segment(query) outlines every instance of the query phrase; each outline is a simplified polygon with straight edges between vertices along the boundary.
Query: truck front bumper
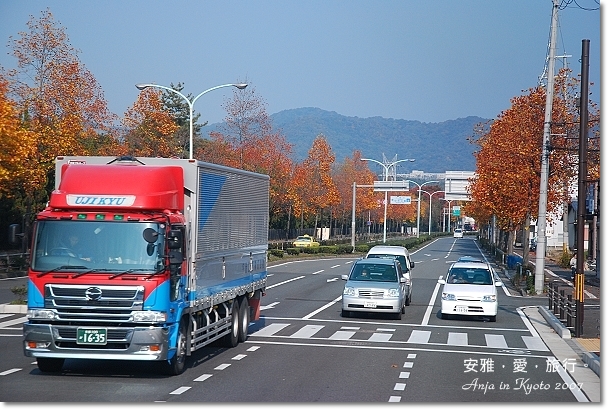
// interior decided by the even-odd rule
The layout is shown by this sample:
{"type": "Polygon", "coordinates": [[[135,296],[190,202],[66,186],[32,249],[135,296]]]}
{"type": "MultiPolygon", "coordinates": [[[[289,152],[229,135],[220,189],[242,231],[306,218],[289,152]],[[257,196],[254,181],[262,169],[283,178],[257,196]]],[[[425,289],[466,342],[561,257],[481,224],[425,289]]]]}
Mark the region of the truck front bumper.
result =
{"type": "Polygon", "coordinates": [[[169,339],[171,327],[106,327],[107,340],[106,344],[78,344],[77,339],[77,333],[79,326],[40,324],[26,322],[23,327],[24,335],[24,354],[29,357],[60,358],[132,360],[151,361],[167,360],[169,339]]]}

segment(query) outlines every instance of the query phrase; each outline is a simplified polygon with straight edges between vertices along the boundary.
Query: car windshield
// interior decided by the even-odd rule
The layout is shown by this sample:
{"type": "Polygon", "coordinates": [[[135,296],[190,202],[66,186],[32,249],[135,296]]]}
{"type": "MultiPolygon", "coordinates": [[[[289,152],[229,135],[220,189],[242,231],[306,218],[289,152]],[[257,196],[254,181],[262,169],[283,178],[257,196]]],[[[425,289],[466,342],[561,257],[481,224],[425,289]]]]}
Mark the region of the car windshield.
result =
{"type": "Polygon", "coordinates": [[[371,258],[393,259],[397,259],[401,264],[403,271],[407,270],[407,266],[405,256],[403,255],[382,254],[381,254],[370,254],[366,257],[371,258]]]}
{"type": "Polygon", "coordinates": [[[311,241],[311,238],[309,237],[297,237],[297,239],[295,240],[300,241],[307,241],[305,242],[311,241]]]}
{"type": "Polygon", "coordinates": [[[491,273],[488,269],[478,268],[452,268],[449,273],[447,280],[447,283],[454,284],[464,284],[487,285],[492,285],[492,278],[491,273]]]}
{"type": "Polygon", "coordinates": [[[394,265],[378,264],[359,264],[354,267],[350,277],[351,280],[362,281],[385,282],[397,282],[397,274],[394,265]]]}

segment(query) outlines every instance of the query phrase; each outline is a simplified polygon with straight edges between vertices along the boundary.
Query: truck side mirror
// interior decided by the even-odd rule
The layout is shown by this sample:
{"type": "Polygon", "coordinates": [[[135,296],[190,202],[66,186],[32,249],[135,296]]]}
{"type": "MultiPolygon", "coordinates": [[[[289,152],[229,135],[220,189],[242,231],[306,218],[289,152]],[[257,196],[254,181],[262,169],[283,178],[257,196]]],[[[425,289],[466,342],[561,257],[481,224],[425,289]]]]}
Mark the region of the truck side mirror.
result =
{"type": "Polygon", "coordinates": [[[169,249],[180,249],[182,246],[183,239],[181,230],[170,230],[167,236],[167,240],[169,249]]]}
{"type": "Polygon", "coordinates": [[[169,263],[172,265],[180,265],[183,261],[183,255],[181,252],[173,250],[169,252],[169,263]]]}

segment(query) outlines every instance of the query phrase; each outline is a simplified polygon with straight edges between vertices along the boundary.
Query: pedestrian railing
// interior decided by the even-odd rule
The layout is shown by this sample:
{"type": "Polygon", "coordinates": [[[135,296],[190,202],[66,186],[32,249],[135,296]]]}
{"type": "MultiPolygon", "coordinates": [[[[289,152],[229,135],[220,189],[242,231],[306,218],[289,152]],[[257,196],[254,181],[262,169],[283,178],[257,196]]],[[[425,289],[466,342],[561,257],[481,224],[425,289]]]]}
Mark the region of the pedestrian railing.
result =
{"type": "Polygon", "coordinates": [[[0,272],[18,271],[24,269],[27,258],[29,254],[27,253],[5,253],[0,255],[0,272]]]}
{"type": "Polygon", "coordinates": [[[572,291],[572,287],[568,286],[564,287],[563,282],[557,281],[553,281],[548,283],[548,306],[550,311],[570,330],[574,330],[575,326],[577,312],[576,303],[573,299],[572,291]]]}

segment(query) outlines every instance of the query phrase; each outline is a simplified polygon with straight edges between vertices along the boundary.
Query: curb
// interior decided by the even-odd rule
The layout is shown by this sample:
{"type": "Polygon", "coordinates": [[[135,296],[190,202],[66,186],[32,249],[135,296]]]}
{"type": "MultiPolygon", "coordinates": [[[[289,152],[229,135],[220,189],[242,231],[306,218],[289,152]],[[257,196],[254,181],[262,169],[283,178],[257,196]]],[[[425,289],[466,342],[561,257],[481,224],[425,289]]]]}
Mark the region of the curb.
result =
{"type": "MultiPolygon", "coordinates": [[[[584,351],[582,356],[582,360],[594,373],[600,377],[600,360],[598,356],[593,353],[585,351],[584,351]]],[[[574,340],[577,345],[580,346],[576,340],[574,340]]]]}
{"type": "Polygon", "coordinates": [[[562,322],[555,317],[545,306],[539,306],[539,310],[541,314],[547,322],[562,339],[571,339],[571,333],[569,329],[564,326],[562,322]]]}
{"type": "Polygon", "coordinates": [[[4,304],[0,304],[0,313],[19,313],[26,314],[27,312],[27,305],[20,305],[4,304]]]}

